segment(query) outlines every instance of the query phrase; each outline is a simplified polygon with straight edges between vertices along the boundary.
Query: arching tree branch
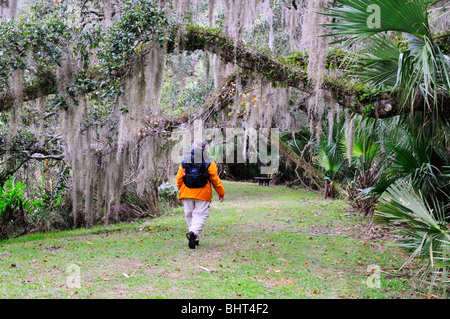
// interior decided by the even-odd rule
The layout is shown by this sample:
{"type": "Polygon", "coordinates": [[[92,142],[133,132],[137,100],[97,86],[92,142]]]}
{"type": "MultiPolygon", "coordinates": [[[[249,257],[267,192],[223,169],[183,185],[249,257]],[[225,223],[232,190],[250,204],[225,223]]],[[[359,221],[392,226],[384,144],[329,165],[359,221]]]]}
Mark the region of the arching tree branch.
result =
{"type": "MultiPolygon", "coordinates": [[[[168,52],[172,52],[176,49],[189,51],[202,50],[217,54],[226,62],[236,64],[245,70],[264,74],[267,80],[279,83],[283,86],[288,86],[296,88],[307,93],[313,93],[311,82],[303,69],[292,66],[278,59],[260,51],[250,48],[241,42],[236,43],[234,40],[215,32],[199,28],[190,27],[185,30],[179,38],[181,43],[168,42],[168,52]]],[[[363,114],[368,117],[377,118],[386,118],[414,111],[420,112],[424,111],[423,99],[419,93],[413,104],[403,108],[401,102],[397,97],[387,92],[373,93],[361,86],[352,84],[331,76],[326,76],[322,88],[325,93],[325,98],[334,101],[358,114],[363,114]]],[[[56,78],[54,74],[49,73],[42,77],[39,83],[25,88],[23,93],[24,101],[29,101],[47,95],[56,93],[56,78]]],[[[427,110],[431,112],[438,112],[441,117],[450,118],[450,96],[443,94],[438,94],[439,106],[437,110],[427,110]]],[[[11,92],[0,93],[0,112],[5,111],[13,107],[14,99],[11,92]]],[[[121,77],[127,74],[126,70],[122,72],[117,72],[116,76],[121,77]]],[[[95,79],[98,75],[91,76],[95,79]]]]}

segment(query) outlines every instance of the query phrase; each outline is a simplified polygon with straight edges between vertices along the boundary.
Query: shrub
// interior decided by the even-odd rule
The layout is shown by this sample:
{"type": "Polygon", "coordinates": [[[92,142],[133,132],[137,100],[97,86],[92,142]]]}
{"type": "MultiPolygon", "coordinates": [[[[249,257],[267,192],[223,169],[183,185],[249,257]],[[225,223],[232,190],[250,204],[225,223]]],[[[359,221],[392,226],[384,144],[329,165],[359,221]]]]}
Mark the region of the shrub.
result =
{"type": "Polygon", "coordinates": [[[162,202],[167,204],[172,208],[181,204],[179,199],[178,198],[178,190],[176,185],[170,182],[167,182],[162,184],[158,187],[158,191],[159,197],[162,202]]]}
{"type": "Polygon", "coordinates": [[[437,200],[432,201],[431,203],[427,202],[421,192],[416,192],[411,183],[404,180],[399,180],[395,184],[391,185],[381,197],[379,202],[376,208],[374,217],[376,221],[392,223],[397,223],[396,231],[400,235],[396,245],[412,253],[410,261],[417,256],[421,262],[417,275],[425,282],[431,283],[430,288],[434,286],[442,287],[444,292],[449,281],[448,277],[450,268],[450,225],[446,220],[444,210],[444,203],[437,200]]]}
{"type": "Polygon", "coordinates": [[[31,226],[27,219],[27,210],[30,206],[30,204],[24,197],[25,184],[21,182],[16,182],[14,177],[13,179],[7,180],[0,190],[0,240],[11,237],[20,236],[28,232],[31,226]]]}

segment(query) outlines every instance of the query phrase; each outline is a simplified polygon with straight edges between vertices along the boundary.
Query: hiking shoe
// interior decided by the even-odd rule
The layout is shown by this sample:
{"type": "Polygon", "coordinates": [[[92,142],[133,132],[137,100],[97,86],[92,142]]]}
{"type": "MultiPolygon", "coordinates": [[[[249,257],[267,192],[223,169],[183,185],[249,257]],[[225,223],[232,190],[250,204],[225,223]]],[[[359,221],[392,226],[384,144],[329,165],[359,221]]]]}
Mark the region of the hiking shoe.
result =
{"type": "Polygon", "coordinates": [[[199,240],[195,240],[195,245],[198,246],[199,244],[199,240]]]}
{"type": "Polygon", "coordinates": [[[187,233],[186,236],[189,241],[189,243],[188,244],[190,249],[195,249],[196,244],[195,241],[195,234],[191,231],[187,233]]]}

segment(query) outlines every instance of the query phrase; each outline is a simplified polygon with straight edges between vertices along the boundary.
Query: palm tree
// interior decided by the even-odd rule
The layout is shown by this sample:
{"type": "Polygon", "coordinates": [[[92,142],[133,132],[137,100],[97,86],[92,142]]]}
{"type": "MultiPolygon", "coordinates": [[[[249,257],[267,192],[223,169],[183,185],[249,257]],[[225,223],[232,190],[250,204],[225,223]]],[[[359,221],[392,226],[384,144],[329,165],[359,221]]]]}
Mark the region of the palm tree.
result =
{"type": "Polygon", "coordinates": [[[334,0],[335,6],[322,13],[332,17],[334,22],[326,25],[332,30],[328,36],[340,37],[335,43],[341,43],[348,48],[358,48],[354,54],[357,65],[357,71],[350,73],[351,77],[357,75],[360,79],[377,87],[385,89],[390,89],[401,98],[404,107],[414,103],[419,100],[423,100],[427,111],[438,109],[440,98],[450,95],[450,58],[443,53],[442,46],[439,36],[432,34],[429,22],[429,12],[432,5],[440,1],[417,0],[334,0]]]}
{"type": "Polygon", "coordinates": [[[449,213],[450,199],[448,195],[449,179],[446,170],[450,162],[448,131],[449,126],[438,114],[442,97],[450,96],[450,58],[443,53],[443,42],[439,35],[432,34],[429,22],[430,7],[440,1],[418,0],[335,0],[325,14],[333,17],[333,22],[327,25],[331,30],[329,35],[340,38],[334,43],[339,43],[350,50],[354,68],[350,69],[347,74],[375,87],[384,90],[388,90],[399,97],[404,108],[423,101],[424,115],[420,117],[414,114],[394,120],[398,126],[392,130],[391,136],[385,133],[377,134],[385,154],[390,154],[391,163],[386,165],[387,178],[382,178],[384,191],[375,209],[375,220],[389,222],[400,222],[403,226],[397,228],[402,233],[398,244],[405,249],[410,249],[414,256],[424,257],[425,265],[420,273],[424,279],[432,273],[432,279],[448,284],[450,235],[449,230],[449,213]]]}
{"type": "Polygon", "coordinates": [[[357,116],[352,120],[354,124],[347,123],[347,125],[354,125],[355,131],[348,130],[348,134],[344,134],[340,142],[341,153],[346,157],[350,164],[350,170],[353,178],[347,187],[349,198],[353,207],[364,212],[364,216],[371,216],[377,200],[378,196],[374,196],[373,189],[379,181],[384,169],[379,160],[381,153],[380,145],[377,140],[378,139],[376,127],[377,122],[372,119],[357,116]]]}
{"type": "Polygon", "coordinates": [[[332,127],[326,127],[326,129],[332,130],[331,134],[325,134],[330,137],[326,138],[324,137],[319,141],[315,145],[315,159],[317,164],[331,180],[337,180],[338,175],[342,175],[340,173],[347,168],[346,163],[345,157],[341,151],[340,146],[344,137],[345,126],[344,121],[339,121],[334,123],[332,127]]]}
{"type": "MultiPolygon", "coordinates": [[[[449,141],[444,132],[450,128],[447,122],[441,124],[441,134],[437,134],[435,130],[426,129],[416,130],[421,122],[421,117],[415,117],[411,116],[397,124],[396,131],[402,133],[386,141],[387,157],[390,164],[389,170],[392,176],[399,178],[406,178],[410,180],[415,190],[419,190],[424,194],[426,198],[437,197],[444,201],[448,199],[446,194],[450,191],[447,174],[450,164],[450,154],[448,153],[449,141]]],[[[450,212],[446,213],[450,216],[450,212]]]]}
{"type": "Polygon", "coordinates": [[[450,272],[450,233],[449,224],[446,220],[442,207],[439,202],[434,201],[430,204],[424,198],[421,192],[416,192],[409,181],[399,180],[395,184],[391,185],[388,189],[382,196],[375,210],[374,218],[379,222],[395,222],[400,223],[406,226],[397,227],[400,237],[397,244],[411,253],[411,258],[406,262],[408,263],[412,261],[414,257],[419,257],[423,263],[418,266],[417,276],[424,281],[431,279],[431,283],[439,285],[444,289],[444,294],[450,272]]]}

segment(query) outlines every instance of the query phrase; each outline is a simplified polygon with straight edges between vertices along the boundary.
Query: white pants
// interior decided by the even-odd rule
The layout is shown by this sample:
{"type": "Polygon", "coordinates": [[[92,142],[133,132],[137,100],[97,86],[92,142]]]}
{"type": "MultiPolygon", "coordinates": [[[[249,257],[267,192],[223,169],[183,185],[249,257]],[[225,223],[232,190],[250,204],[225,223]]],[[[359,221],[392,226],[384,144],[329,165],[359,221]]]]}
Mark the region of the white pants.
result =
{"type": "Polygon", "coordinates": [[[185,212],[185,217],[189,230],[195,234],[197,240],[199,240],[199,233],[202,229],[209,215],[210,202],[208,201],[199,200],[195,199],[186,198],[183,200],[185,212]]]}

